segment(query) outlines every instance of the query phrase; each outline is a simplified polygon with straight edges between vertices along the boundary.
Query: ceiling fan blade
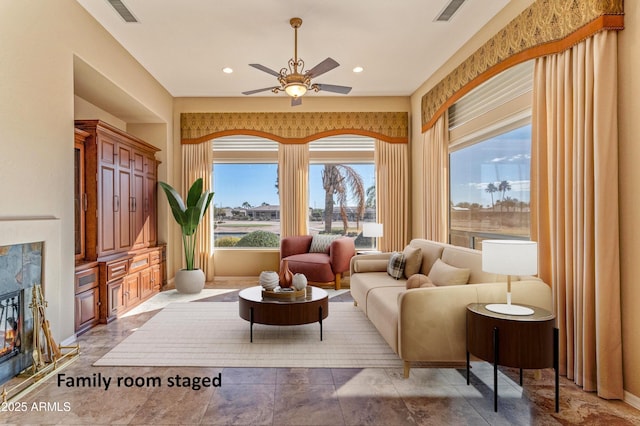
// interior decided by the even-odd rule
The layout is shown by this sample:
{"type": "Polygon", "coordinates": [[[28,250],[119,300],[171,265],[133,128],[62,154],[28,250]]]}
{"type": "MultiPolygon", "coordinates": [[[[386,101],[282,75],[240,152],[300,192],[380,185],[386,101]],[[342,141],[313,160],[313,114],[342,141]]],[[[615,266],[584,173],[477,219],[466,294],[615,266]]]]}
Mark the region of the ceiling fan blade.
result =
{"type": "Polygon", "coordinates": [[[302,97],[292,97],[291,100],[291,106],[297,106],[302,104],[302,97]]]}
{"type": "Polygon", "coordinates": [[[250,66],[267,73],[277,77],[281,76],[280,75],[279,73],[267,67],[260,64],[249,64],[250,66]]]}
{"type": "Polygon", "coordinates": [[[329,57],[315,66],[306,72],[313,78],[314,78],[327,72],[339,66],[340,65],[336,61],[329,57]]]}
{"type": "Polygon", "coordinates": [[[258,89],[242,92],[242,94],[246,95],[250,95],[261,92],[273,90],[275,88],[277,88],[277,86],[273,87],[270,87],[258,89]]]}
{"type": "Polygon", "coordinates": [[[353,88],[346,86],[332,85],[328,84],[316,84],[316,85],[320,91],[335,92],[333,93],[348,94],[352,89],[353,88]]]}

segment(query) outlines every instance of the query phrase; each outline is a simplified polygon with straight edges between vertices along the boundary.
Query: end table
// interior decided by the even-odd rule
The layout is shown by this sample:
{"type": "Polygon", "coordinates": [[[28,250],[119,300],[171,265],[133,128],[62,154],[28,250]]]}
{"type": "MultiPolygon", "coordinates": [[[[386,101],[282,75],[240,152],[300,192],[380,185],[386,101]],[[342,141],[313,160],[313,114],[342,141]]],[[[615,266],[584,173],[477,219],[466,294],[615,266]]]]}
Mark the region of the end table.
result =
{"type": "Polygon", "coordinates": [[[523,305],[535,310],[532,315],[508,315],[497,313],[487,310],[485,303],[472,303],[467,306],[466,320],[467,370],[467,385],[469,385],[470,354],[494,364],[494,412],[498,410],[498,392],[497,369],[498,365],[520,368],[520,385],[522,385],[522,369],[532,369],[555,368],[555,411],[559,412],[559,373],[558,330],[555,326],[555,315],[544,309],[527,305],[523,305]]]}

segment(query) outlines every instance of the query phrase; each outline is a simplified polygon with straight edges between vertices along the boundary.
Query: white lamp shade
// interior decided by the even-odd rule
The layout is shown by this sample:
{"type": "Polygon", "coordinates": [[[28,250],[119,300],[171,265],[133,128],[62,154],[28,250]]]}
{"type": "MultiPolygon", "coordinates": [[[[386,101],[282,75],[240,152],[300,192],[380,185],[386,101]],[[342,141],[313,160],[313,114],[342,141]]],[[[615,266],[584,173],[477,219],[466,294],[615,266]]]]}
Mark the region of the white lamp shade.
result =
{"type": "Polygon", "coordinates": [[[366,222],[364,223],[363,224],[363,236],[366,237],[382,237],[383,235],[383,224],[379,223],[376,223],[366,222]]]}
{"type": "Polygon", "coordinates": [[[537,273],[537,243],[532,241],[510,240],[484,240],[482,243],[482,271],[505,275],[533,275],[537,273]]]}

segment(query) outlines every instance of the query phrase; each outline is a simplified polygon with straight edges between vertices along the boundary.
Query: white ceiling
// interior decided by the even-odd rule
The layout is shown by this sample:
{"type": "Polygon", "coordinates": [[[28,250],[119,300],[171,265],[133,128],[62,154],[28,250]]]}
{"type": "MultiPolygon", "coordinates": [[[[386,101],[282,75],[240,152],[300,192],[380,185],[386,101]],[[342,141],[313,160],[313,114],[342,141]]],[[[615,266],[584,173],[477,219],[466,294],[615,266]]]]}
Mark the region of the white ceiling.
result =
{"type": "MultiPolygon", "coordinates": [[[[449,22],[433,21],[451,0],[149,0],[121,0],[140,22],[127,24],[106,0],[76,0],[103,26],[175,97],[242,97],[242,91],[278,85],[275,77],[251,67],[248,63],[259,63],[278,72],[293,55],[294,32],[289,23],[291,17],[300,17],[304,21],[298,32],[298,55],[309,69],[329,56],[342,65],[317,78],[314,82],[354,87],[349,96],[409,96],[460,47],[507,4],[509,0],[467,0],[449,22]],[[364,72],[357,74],[351,70],[356,66],[364,66],[364,72]],[[223,67],[232,67],[233,74],[223,74],[223,67]]],[[[321,92],[310,96],[344,96],[321,92]]],[[[252,96],[277,96],[270,92],[252,96]]]]}

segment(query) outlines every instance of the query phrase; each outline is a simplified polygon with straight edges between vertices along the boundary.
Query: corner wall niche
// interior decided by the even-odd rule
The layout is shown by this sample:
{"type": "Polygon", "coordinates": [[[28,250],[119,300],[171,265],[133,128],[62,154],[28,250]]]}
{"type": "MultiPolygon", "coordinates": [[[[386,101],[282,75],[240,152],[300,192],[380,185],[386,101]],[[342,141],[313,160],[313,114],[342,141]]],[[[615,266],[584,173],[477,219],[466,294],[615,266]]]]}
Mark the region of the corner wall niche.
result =
{"type": "Polygon", "coordinates": [[[85,222],[76,225],[76,231],[84,234],[77,239],[84,245],[82,258],[77,256],[75,282],[75,332],[82,333],[99,322],[107,323],[160,291],[164,278],[164,246],[157,244],[156,205],[157,162],[155,155],[158,149],[142,140],[100,120],[76,120],[76,151],[81,144],[83,152],[83,164],[75,168],[85,173],[75,187],[84,189],[84,193],[75,195],[77,200],[82,200],[83,215],[75,215],[85,222]]]}

